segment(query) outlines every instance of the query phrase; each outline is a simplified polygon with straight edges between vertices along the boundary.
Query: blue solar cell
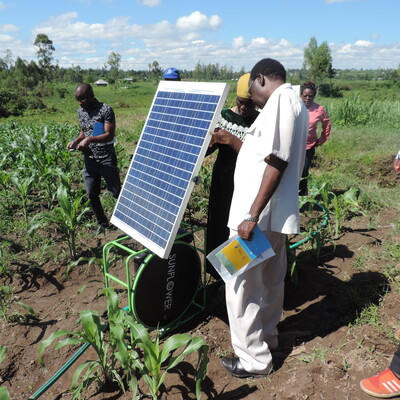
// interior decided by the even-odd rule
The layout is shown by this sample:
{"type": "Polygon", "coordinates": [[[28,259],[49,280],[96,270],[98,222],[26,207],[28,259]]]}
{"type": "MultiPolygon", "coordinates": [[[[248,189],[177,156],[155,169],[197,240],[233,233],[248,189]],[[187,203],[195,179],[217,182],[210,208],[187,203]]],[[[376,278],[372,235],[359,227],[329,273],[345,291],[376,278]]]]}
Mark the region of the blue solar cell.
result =
{"type": "Polygon", "coordinates": [[[228,92],[228,85],[212,83],[161,82],[156,94],[139,142],[134,155],[112,217],[111,222],[120,228],[161,257],[167,257],[192,189],[194,176],[199,169],[210,138],[209,132],[215,124],[228,92]]]}

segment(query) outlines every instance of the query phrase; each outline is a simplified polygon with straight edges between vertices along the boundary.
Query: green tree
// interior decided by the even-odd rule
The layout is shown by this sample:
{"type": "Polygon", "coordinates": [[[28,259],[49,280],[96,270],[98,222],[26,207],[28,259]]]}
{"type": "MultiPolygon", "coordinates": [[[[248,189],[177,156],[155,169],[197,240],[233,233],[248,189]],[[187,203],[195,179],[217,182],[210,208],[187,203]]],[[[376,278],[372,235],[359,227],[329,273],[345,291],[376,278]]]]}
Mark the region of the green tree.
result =
{"type": "Polygon", "coordinates": [[[160,82],[159,81],[163,71],[157,61],[153,61],[153,63],[149,64],[148,63],[149,71],[154,78],[155,78],[156,82],[160,82]]]}
{"type": "Polygon", "coordinates": [[[304,58],[303,67],[308,73],[310,79],[317,83],[319,83],[327,78],[333,78],[335,74],[332,65],[332,58],[330,49],[327,42],[323,42],[319,47],[315,37],[312,37],[308,45],[304,50],[304,58]]]}
{"type": "Polygon", "coordinates": [[[117,80],[119,73],[120,66],[121,60],[121,56],[120,54],[115,52],[111,52],[108,58],[107,63],[108,64],[110,69],[109,74],[111,78],[115,81],[117,80]]]}
{"type": "Polygon", "coordinates": [[[44,71],[46,79],[50,79],[51,75],[53,57],[52,56],[55,49],[52,40],[50,40],[46,34],[39,33],[36,37],[34,44],[37,48],[36,54],[37,54],[38,61],[40,68],[44,71]]]}
{"type": "Polygon", "coordinates": [[[10,70],[11,66],[12,68],[13,62],[12,53],[10,49],[8,49],[5,51],[5,55],[4,57],[0,57],[0,70],[10,70]]]}
{"type": "Polygon", "coordinates": [[[18,57],[11,71],[13,78],[16,82],[17,86],[20,88],[31,90],[35,88],[41,80],[43,75],[42,71],[34,61],[28,62],[18,57]]]}

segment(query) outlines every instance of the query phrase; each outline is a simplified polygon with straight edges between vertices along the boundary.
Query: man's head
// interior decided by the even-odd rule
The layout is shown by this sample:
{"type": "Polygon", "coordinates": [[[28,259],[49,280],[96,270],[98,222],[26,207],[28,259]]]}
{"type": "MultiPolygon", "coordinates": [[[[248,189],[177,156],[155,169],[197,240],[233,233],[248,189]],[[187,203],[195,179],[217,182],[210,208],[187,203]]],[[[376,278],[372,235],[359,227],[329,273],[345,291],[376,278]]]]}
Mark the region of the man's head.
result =
{"type": "Polygon", "coordinates": [[[276,60],[270,58],[266,58],[259,61],[253,68],[250,73],[249,86],[248,90],[254,101],[260,108],[263,108],[274,90],[286,82],[286,71],[282,64],[276,60]]]}
{"type": "Polygon", "coordinates": [[[81,83],[76,87],[75,92],[75,98],[83,109],[87,110],[91,108],[93,104],[95,99],[93,89],[89,84],[85,83],[81,83]]]}
{"type": "Polygon", "coordinates": [[[255,106],[253,101],[248,91],[250,73],[243,74],[238,80],[237,87],[237,92],[236,103],[238,112],[241,116],[246,117],[250,114],[250,112],[254,110],[255,106]]]}

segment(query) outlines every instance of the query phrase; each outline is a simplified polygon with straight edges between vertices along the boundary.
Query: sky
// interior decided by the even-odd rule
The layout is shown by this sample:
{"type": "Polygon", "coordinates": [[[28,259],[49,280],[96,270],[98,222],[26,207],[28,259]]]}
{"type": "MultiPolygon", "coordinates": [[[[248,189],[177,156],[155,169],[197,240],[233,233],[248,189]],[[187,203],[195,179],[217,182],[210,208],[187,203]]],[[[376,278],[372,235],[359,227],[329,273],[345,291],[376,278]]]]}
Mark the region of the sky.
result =
{"type": "Polygon", "coordinates": [[[270,57],[278,60],[287,68],[302,68],[304,50],[313,36],[319,45],[325,41],[330,46],[334,69],[377,69],[398,68],[400,64],[400,31],[399,26],[400,0],[252,0],[248,1],[218,0],[0,0],[0,57],[4,57],[10,49],[14,60],[19,57],[25,60],[37,60],[34,42],[37,34],[44,33],[52,40],[55,50],[53,54],[54,62],[62,67],[101,68],[105,65],[111,52],[121,54],[121,70],[146,70],[151,62],[157,61],[163,69],[170,67],[192,70],[199,61],[201,65],[215,64],[230,67],[235,71],[250,71],[253,65],[262,58],[270,57]]]}

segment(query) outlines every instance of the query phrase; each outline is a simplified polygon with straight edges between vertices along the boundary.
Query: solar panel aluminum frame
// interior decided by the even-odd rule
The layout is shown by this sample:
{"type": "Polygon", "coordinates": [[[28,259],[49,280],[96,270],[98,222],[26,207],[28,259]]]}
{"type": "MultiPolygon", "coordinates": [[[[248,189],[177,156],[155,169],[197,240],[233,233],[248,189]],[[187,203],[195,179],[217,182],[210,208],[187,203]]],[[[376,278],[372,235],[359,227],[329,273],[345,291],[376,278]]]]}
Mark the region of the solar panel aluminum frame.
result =
{"type": "MultiPolygon", "coordinates": [[[[116,226],[155,254],[162,258],[168,258],[192,191],[202,163],[211,139],[209,132],[213,131],[217,123],[226,98],[229,91],[229,85],[225,83],[193,82],[171,81],[161,81],[158,87],[140,137],[131,161],[119,198],[117,202],[111,219],[111,223],[116,226]],[[153,240],[154,234],[144,234],[138,223],[139,218],[144,218],[143,215],[138,216],[136,221],[127,217],[121,218],[121,208],[126,209],[119,205],[124,197],[125,200],[131,193],[128,189],[129,185],[143,185],[139,182],[134,182],[133,174],[136,168],[142,168],[143,164],[139,161],[140,155],[138,155],[143,149],[146,144],[144,137],[148,136],[150,116],[154,115],[154,111],[160,96],[166,92],[179,97],[179,94],[199,96],[206,95],[217,96],[218,100],[212,117],[206,120],[207,130],[201,139],[202,143],[198,147],[197,159],[192,168],[190,178],[185,181],[186,186],[180,204],[175,206],[180,208],[173,215],[172,228],[162,233],[168,236],[162,245],[153,240]]],[[[144,209],[148,206],[145,199],[141,198],[140,201],[144,209]]],[[[158,134],[163,133],[161,128],[157,132],[157,137],[164,138],[158,134]]],[[[196,118],[191,118],[191,122],[196,121],[196,118]]],[[[130,207],[136,207],[133,202],[130,207]]],[[[172,166],[166,163],[167,168],[172,166]]]]}

